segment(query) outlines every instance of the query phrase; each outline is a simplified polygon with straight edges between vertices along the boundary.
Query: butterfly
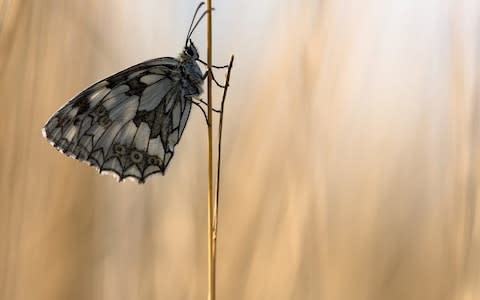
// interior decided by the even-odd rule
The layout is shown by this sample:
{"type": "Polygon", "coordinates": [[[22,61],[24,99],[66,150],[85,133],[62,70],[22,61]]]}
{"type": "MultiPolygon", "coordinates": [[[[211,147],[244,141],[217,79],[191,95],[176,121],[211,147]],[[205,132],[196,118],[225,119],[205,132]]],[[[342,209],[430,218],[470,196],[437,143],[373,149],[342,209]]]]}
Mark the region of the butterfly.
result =
{"type": "Polygon", "coordinates": [[[193,28],[194,21],[203,2],[197,8],[188,31],[184,49],[178,58],[168,57],[155,58],[130,67],[92,85],[75,97],[55,113],[48,121],[41,132],[56,149],[65,154],[95,167],[99,172],[114,175],[119,181],[130,178],[139,183],[144,183],[147,177],[159,173],[163,175],[174,154],[174,150],[180,139],[187,123],[190,114],[192,103],[198,104],[191,99],[202,94],[202,86],[207,73],[203,74],[197,62],[201,61],[196,47],[190,38],[198,24],[208,11],[203,13],[193,28]]]}

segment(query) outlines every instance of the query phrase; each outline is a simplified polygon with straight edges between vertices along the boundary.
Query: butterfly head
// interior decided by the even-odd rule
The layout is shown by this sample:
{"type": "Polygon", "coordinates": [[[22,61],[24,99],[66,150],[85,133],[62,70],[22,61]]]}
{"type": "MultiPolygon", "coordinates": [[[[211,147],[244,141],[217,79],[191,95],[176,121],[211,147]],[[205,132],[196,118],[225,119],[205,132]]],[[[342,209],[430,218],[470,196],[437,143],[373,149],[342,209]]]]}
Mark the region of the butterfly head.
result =
{"type": "Polygon", "coordinates": [[[198,51],[197,50],[195,46],[191,40],[189,40],[189,42],[185,47],[182,54],[183,54],[182,56],[183,60],[192,60],[194,61],[198,59],[199,57],[198,51]]]}

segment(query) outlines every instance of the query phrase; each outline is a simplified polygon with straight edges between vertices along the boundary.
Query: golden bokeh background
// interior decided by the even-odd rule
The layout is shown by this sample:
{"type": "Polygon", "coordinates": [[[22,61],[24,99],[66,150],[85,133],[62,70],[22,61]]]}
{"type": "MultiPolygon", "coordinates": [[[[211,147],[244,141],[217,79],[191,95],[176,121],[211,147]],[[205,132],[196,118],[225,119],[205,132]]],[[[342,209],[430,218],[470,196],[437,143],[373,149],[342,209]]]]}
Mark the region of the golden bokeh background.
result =
{"type": "MultiPolygon", "coordinates": [[[[480,300],[479,156],[480,136],[480,2],[476,0],[316,0],[214,1],[214,19],[214,61],[223,65],[234,52],[236,56],[225,117],[223,169],[218,246],[218,300],[254,299],[391,300],[480,300]]],[[[89,84],[140,61],[159,56],[175,56],[180,52],[196,1],[128,0],[0,0],[0,300],[105,299],[206,299],[207,140],[204,119],[195,108],[166,176],[152,177],[144,186],[129,182],[119,184],[111,177],[97,175],[95,170],[55,151],[42,137],[40,130],[51,114],[89,84]]],[[[203,25],[193,37],[205,58],[205,29],[203,25]]]]}

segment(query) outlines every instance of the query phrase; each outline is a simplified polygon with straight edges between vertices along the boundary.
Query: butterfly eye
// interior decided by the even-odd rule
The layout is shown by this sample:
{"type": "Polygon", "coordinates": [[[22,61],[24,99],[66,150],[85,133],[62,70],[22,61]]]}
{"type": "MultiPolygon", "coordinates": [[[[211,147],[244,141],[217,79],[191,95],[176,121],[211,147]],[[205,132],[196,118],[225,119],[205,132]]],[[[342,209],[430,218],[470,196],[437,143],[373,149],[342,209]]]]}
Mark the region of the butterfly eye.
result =
{"type": "Polygon", "coordinates": [[[192,48],[191,47],[187,47],[189,48],[186,48],[186,52],[189,56],[193,57],[194,56],[194,52],[192,48]]]}
{"type": "Polygon", "coordinates": [[[132,151],[130,155],[130,159],[135,163],[140,163],[143,159],[143,154],[138,151],[134,150],[135,151],[132,151]]]}

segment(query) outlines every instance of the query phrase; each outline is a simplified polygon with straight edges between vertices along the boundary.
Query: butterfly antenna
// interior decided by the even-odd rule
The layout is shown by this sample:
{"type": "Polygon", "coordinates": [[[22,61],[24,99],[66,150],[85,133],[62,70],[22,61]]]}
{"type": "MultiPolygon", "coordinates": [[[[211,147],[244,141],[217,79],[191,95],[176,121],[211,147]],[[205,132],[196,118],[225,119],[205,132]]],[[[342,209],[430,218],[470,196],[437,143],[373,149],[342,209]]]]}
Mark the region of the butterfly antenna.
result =
{"type": "Polygon", "coordinates": [[[197,7],[196,9],[193,17],[189,28],[187,34],[187,38],[185,44],[186,47],[187,45],[187,43],[191,34],[192,27],[196,18],[197,15],[200,9],[205,3],[206,2],[201,2],[197,7]]]}
{"type": "MultiPolygon", "coordinates": [[[[210,12],[210,10],[206,10],[199,18],[198,20],[193,27],[189,33],[187,37],[186,46],[187,44],[187,43],[194,31],[197,27],[201,21],[205,16],[206,15],[210,12]]],[[[214,10],[212,7],[212,11],[214,10]]]]}

